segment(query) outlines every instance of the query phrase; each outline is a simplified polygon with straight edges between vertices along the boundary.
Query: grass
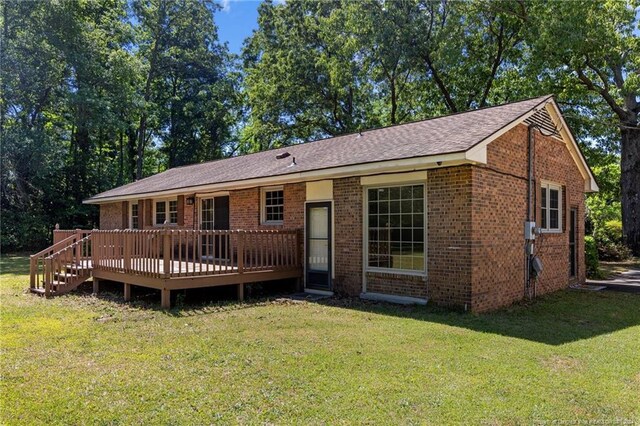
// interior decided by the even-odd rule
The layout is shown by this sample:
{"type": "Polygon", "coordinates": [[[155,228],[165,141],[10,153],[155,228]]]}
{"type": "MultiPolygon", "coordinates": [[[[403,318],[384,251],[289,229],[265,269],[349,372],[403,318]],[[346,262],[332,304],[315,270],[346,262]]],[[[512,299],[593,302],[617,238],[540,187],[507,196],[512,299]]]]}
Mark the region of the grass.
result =
{"type": "Polygon", "coordinates": [[[640,295],[611,292],[561,291],[533,303],[479,316],[426,307],[403,307],[350,300],[333,300],[323,304],[265,301],[243,304],[184,305],[169,312],[157,310],[157,297],[148,302],[142,297],[129,304],[122,303],[122,289],[94,297],[83,291],[48,300],[26,293],[28,261],[23,257],[1,258],[0,424],[196,424],[227,423],[384,424],[440,424],[463,423],[508,424],[563,422],[640,422],[640,295]]]}

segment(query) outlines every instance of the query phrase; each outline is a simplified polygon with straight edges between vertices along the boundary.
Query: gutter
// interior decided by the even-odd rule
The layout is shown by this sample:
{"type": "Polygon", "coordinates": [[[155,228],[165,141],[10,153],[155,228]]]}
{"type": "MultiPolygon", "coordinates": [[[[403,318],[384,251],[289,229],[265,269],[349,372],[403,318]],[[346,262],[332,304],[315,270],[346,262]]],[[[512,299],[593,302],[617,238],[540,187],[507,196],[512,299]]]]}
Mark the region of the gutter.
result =
{"type": "Polygon", "coordinates": [[[486,149],[481,152],[474,152],[462,151],[453,153],[419,157],[397,160],[387,160],[383,161],[299,172],[280,175],[217,183],[199,185],[156,191],[135,193],[126,195],[91,198],[83,200],[83,204],[100,204],[144,198],[164,197],[195,192],[212,192],[245,189],[260,186],[278,185],[328,179],[384,174],[389,173],[409,172],[465,164],[486,164],[486,149]]]}

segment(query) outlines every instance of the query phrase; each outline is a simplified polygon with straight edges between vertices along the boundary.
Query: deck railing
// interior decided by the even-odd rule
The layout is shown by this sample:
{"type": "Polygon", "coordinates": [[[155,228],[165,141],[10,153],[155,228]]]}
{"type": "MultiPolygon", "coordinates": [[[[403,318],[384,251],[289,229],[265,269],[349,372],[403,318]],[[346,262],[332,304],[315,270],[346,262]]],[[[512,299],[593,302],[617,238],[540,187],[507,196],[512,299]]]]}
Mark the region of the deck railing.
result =
{"type": "Polygon", "coordinates": [[[162,229],[160,230],[98,230],[92,232],[92,260],[93,268],[116,272],[162,278],[184,277],[235,273],[239,274],[256,271],[294,269],[299,267],[299,247],[298,232],[294,230],[176,230],[162,229]]]}
{"type": "MultiPolygon", "coordinates": [[[[47,269],[47,265],[53,265],[50,261],[52,257],[60,257],[58,253],[90,235],[92,231],[86,230],[61,230],[55,229],[53,236],[53,245],[35,254],[30,256],[30,288],[41,288],[46,285],[47,280],[50,284],[53,279],[53,273],[51,268],[47,269]]],[[[72,251],[65,251],[63,256],[71,256],[72,251]]],[[[77,250],[74,247],[73,254],[77,250]]]]}
{"type": "Polygon", "coordinates": [[[88,277],[92,269],[165,279],[227,274],[240,274],[264,271],[280,271],[301,269],[300,237],[297,230],[189,230],[156,229],[152,230],[54,230],[54,244],[31,257],[30,286],[35,289],[44,289],[46,295],[51,294],[54,284],[57,290],[73,285],[76,280],[88,277]]]}

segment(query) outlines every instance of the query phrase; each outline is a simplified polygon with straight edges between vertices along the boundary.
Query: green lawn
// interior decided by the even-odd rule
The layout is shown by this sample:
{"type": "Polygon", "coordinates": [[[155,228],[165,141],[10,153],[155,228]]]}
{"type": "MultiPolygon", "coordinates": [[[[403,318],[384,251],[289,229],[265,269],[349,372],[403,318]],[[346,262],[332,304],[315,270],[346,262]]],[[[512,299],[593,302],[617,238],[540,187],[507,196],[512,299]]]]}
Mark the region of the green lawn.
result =
{"type": "Polygon", "coordinates": [[[481,423],[486,424],[514,424],[585,420],[598,424],[616,420],[640,423],[640,295],[609,292],[559,292],[534,303],[480,316],[446,311],[430,307],[402,307],[345,300],[322,304],[269,302],[199,306],[187,305],[167,313],[157,309],[157,298],[124,304],[121,291],[94,298],[84,291],[48,300],[23,292],[28,283],[27,260],[23,257],[1,258],[1,424],[208,424],[212,423],[415,424],[481,423]]]}

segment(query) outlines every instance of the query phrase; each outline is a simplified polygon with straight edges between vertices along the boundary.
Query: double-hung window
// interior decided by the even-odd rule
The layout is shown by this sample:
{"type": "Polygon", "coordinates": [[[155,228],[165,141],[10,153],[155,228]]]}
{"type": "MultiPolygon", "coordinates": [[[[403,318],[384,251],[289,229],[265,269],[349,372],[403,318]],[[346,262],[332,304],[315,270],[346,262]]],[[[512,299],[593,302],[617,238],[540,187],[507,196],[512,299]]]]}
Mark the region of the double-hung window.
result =
{"type": "Polygon", "coordinates": [[[541,210],[540,227],[543,232],[561,232],[562,228],[562,186],[550,183],[543,183],[541,187],[541,210]]]}
{"type": "Polygon", "coordinates": [[[262,204],[261,222],[264,224],[270,224],[279,225],[283,223],[284,219],[284,195],[282,187],[276,187],[272,188],[262,188],[262,199],[261,206],[262,204]]]}
{"type": "Polygon", "coordinates": [[[367,242],[367,268],[373,271],[378,269],[419,273],[425,271],[425,215],[424,184],[412,184],[411,185],[376,187],[366,188],[367,242]]]}
{"type": "Polygon", "coordinates": [[[155,201],[155,225],[162,225],[166,222],[173,225],[177,224],[178,220],[178,215],[177,200],[164,200],[160,201],[155,201]]]}

